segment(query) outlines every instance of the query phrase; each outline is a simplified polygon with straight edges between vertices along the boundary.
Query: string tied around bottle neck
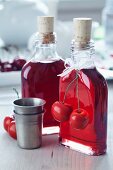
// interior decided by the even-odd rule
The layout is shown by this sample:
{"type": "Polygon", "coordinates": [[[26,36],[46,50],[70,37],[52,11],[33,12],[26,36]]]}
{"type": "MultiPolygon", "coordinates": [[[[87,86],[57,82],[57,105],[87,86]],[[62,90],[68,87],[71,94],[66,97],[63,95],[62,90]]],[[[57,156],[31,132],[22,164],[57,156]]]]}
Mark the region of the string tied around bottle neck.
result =
{"type": "Polygon", "coordinates": [[[87,60],[83,62],[80,62],[80,60],[78,61],[77,59],[76,63],[72,58],[67,58],[65,61],[65,65],[64,63],[65,68],[64,71],[60,74],[58,76],[62,77],[67,75],[74,70],[77,70],[78,71],[82,69],[89,68],[91,67],[91,64],[89,62],[91,61],[87,61],[87,60]]]}

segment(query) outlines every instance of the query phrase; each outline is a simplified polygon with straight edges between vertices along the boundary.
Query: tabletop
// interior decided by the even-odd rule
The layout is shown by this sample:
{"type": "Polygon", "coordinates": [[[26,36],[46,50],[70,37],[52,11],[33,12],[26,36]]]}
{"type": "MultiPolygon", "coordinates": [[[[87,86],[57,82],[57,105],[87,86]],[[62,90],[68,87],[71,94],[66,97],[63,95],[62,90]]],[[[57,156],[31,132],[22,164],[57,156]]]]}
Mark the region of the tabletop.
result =
{"type": "MultiPolygon", "coordinates": [[[[3,128],[3,120],[6,115],[10,115],[11,114],[13,110],[12,101],[16,99],[16,96],[14,92],[12,92],[12,88],[11,86],[5,87],[0,87],[0,141],[0,170],[107,170],[113,170],[113,128],[112,124],[113,120],[113,81],[109,81],[108,84],[109,99],[108,100],[109,105],[108,106],[108,131],[107,146],[108,146],[106,155],[100,156],[89,156],[75,151],[65,147],[59,144],[58,139],[58,134],[54,135],[51,135],[43,136],[42,148],[31,150],[20,149],[18,146],[16,141],[9,137],[3,128]]],[[[20,87],[16,87],[18,91],[19,89],[20,91],[20,87]]]]}

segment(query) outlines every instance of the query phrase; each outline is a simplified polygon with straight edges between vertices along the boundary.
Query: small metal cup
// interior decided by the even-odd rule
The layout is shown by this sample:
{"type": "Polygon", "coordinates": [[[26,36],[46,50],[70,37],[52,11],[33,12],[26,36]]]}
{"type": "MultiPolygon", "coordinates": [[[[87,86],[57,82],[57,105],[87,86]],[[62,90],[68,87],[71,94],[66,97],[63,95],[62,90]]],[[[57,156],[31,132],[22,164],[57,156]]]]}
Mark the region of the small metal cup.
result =
{"type": "Polygon", "coordinates": [[[33,149],[38,148],[41,146],[42,142],[42,128],[43,118],[44,110],[45,100],[37,98],[23,98],[14,101],[14,110],[16,123],[17,139],[17,140],[19,147],[26,149],[33,149]]]}

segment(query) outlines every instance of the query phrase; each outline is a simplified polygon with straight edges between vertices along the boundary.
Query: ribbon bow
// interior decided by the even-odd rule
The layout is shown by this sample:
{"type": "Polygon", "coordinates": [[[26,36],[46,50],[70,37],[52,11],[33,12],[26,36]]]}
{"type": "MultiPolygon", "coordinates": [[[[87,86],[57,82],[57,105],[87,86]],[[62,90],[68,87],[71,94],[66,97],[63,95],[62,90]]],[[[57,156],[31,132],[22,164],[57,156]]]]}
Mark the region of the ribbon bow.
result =
{"type": "Polygon", "coordinates": [[[71,58],[67,58],[65,61],[65,65],[64,63],[65,68],[63,72],[57,76],[63,77],[64,76],[65,76],[71,72],[72,70],[77,69],[76,65],[72,60],[71,58]]]}
{"type": "Polygon", "coordinates": [[[80,70],[84,68],[88,68],[92,66],[91,65],[90,61],[88,61],[84,58],[82,58],[82,60],[77,59],[75,63],[75,61],[72,60],[74,59],[68,58],[65,60],[65,65],[64,63],[65,68],[63,72],[57,76],[59,76],[62,77],[67,75],[68,74],[73,70],[80,70]]]}

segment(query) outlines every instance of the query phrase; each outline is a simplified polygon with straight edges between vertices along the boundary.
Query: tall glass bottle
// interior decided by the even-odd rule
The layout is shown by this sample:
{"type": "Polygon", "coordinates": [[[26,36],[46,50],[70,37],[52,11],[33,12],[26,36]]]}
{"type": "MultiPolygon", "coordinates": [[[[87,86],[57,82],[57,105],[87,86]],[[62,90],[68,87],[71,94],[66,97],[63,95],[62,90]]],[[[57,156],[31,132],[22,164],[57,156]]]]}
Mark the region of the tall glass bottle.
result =
{"type": "Polygon", "coordinates": [[[59,98],[59,78],[57,75],[61,73],[63,71],[64,67],[64,62],[58,55],[56,49],[56,35],[53,31],[54,23],[54,17],[39,17],[38,20],[38,25],[39,31],[37,39],[36,47],[36,51],[31,61],[30,61],[23,67],[21,76],[22,78],[22,97],[36,97],[41,98],[46,100],[45,112],[44,116],[43,129],[43,133],[46,134],[50,134],[58,132],[59,127],[59,123],[54,120],[51,114],[51,104],[59,98]]]}
{"type": "MultiPolygon", "coordinates": [[[[90,155],[100,155],[105,153],[106,151],[107,124],[107,98],[108,94],[106,81],[103,77],[97,70],[92,59],[92,55],[94,54],[94,44],[90,42],[91,24],[91,18],[74,18],[75,33],[74,38],[72,41],[72,47],[71,51],[72,55],[71,60],[68,61],[68,66],[61,76],[60,80],[59,99],[61,103],[65,106],[65,116],[67,116],[67,119],[63,119],[64,115],[63,109],[60,113],[62,118],[60,128],[60,141],[62,144],[74,149],[90,155]],[[67,110],[66,107],[71,107],[73,111],[66,115],[67,110]]],[[[57,117],[56,113],[55,114],[57,117]]]]}

